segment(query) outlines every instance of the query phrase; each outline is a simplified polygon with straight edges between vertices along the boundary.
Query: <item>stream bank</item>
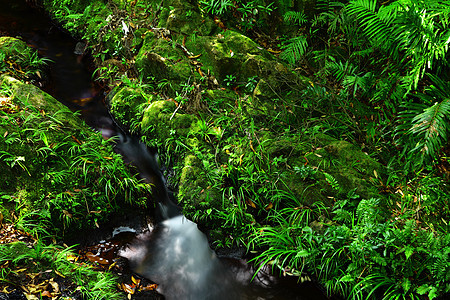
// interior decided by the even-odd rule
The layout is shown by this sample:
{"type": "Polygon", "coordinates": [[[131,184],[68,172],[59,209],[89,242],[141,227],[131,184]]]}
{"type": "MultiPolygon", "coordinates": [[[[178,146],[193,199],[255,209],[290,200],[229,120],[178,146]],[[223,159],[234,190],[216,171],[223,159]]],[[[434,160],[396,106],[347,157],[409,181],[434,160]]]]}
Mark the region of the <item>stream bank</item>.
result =
{"type": "Polygon", "coordinates": [[[109,100],[113,114],[131,130],[143,135],[147,144],[158,149],[167,165],[172,166],[168,182],[175,190],[186,215],[206,229],[214,246],[221,248],[236,246],[255,250],[259,263],[270,262],[276,271],[294,277],[306,272],[321,281],[328,289],[341,293],[367,293],[376,287],[380,293],[393,290],[397,293],[424,293],[432,295],[446,290],[446,278],[432,265],[447,261],[448,242],[445,234],[447,210],[441,208],[437,214],[409,214],[415,211],[436,211],[435,203],[446,203],[445,182],[438,177],[431,178],[432,185],[425,184],[410,188],[410,183],[400,185],[399,170],[387,169],[385,155],[375,154],[379,163],[357,147],[347,131],[358,132],[359,123],[376,117],[374,108],[357,101],[345,104],[326,86],[297,74],[291,75],[288,67],[235,30],[213,23],[194,2],[164,1],[162,5],[122,1],[79,3],[47,1],[48,8],[75,34],[82,31],[100,65],[98,73],[106,88],[112,90],[109,100]],[[358,121],[345,123],[326,113],[328,106],[343,113],[358,121]],[[427,278],[444,277],[439,283],[427,282],[427,278]],[[198,31],[193,35],[186,23],[193,24],[198,31]],[[418,207],[412,199],[426,199],[418,207]],[[429,224],[439,224],[437,232],[429,224]],[[412,249],[428,249],[423,253],[412,249]],[[424,264],[422,254],[428,258],[424,264]]]}
{"type": "MultiPolygon", "coordinates": [[[[157,286],[129,270],[126,262],[117,257],[118,252],[128,244],[132,247],[131,239],[136,234],[149,233],[148,220],[142,221],[142,217],[134,214],[133,219],[126,213],[131,201],[132,209],[141,209],[151,204],[144,199],[150,197],[150,185],[136,180],[112,150],[112,145],[140,170],[140,176],[157,185],[158,189],[152,191],[152,199],[157,199],[167,207],[164,183],[155,179],[155,161],[146,147],[133,137],[119,134],[120,143],[105,140],[120,131],[104,113],[95,95],[79,99],[80,92],[91,91],[92,84],[75,84],[77,94],[71,94],[68,89],[62,102],[70,103],[69,108],[82,109],[81,113],[99,133],[92,132],[76,115],[49,95],[31,85],[3,75],[2,86],[4,121],[12,126],[10,115],[19,120],[17,129],[4,125],[2,134],[6,147],[1,151],[24,162],[14,169],[14,162],[4,171],[15,171],[2,187],[3,199],[15,199],[5,202],[2,208],[6,223],[2,236],[3,250],[12,255],[21,251],[24,258],[28,258],[36,265],[19,277],[15,276],[9,277],[10,283],[5,285],[3,297],[14,299],[20,295],[12,286],[21,287],[30,299],[40,294],[45,297],[57,298],[61,295],[77,299],[83,296],[91,297],[100,289],[109,288],[103,297],[118,298],[119,294],[110,294],[114,281],[119,280],[119,289],[135,298],[143,297],[160,298],[154,291],[157,286]],[[39,251],[47,239],[47,233],[54,237],[65,237],[65,241],[74,240],[89,245],[81,249],[78,256],[56,245],[44,246],[47,254],[59,256],[47,277],[35,275],[51,256],[41,255],[33,258],[33,251],[39,251]],[[38,230],[27,240],[21,237],[27,234],[15,230],[25,221],[36,223],[38,230]],[[23,137],[31,148],[25,150],[8,147],[11,143],[11,136],[31,133],[23,137]],[[69,166],[64,174],[74,176],[66,179],[70,183],[59,181],[50,185],[45,181],[50,177],[62,172],[69,166]],[[98,273],[97,279],[104,283],[97,288],[93,271],[87,276],[82,270],[84,265],[93,264],[98,273]],[[70,267],[89,278],[82,289],[80,280],[66,269],[62,271],[61,266],[70,267]],[[105,190],[109,204],[96,202],[85,195],[90,193],[99,200],[105,199],[100,190],[105,190]],[[88,207],[87,215],[76,209],[82,200],[88,207]],[[121,194],[124,182],[137,185],[129,188],[128,193],[121,194]],[[111,169],[107,163],[113,163],[119,175],[107,173],[111,169]],[[43,156],[40,160],[33,160],[30,155],[36,152],[43,156]],[[21,210],[11,208],[13,203],[20,203],[21,210]],[[100,277],[108,271],[113,271],[114,276],[100,277]],[[7,240],[6,235],[18,236],[16,240],[7,240]],[[83,148],[87,153],[74,152],[77,147],[83,148]],[[79,186],[73,178],[85,180],[79,186]],[[57,192],[56,186],[65,197],[52,194],[57,192]],[[89,205],[96,205],[96,211],[89,210],[89,205]],[[94,139],[99,144],[88,143],[88,139],[94,139]],[[9,190],[18,190],[17,194],[8,194],[9,190]],[[42,203],[38,195],[47,195],[42,203]],[[18,186],[12,186],[14,178],[18,181],[18,186]],[[42,188],[37,189],[35,184],[42,184],[42,188]],[[88,230],[89,234],[76,237],[88,230]],[[30,276],[37,279],[28,283],[30,276]],[[114,228],[108,227],[108,223],[114,224],[114,228]],[[39,191],[33,196],[32,191],[39,191]],[[77,193],[83,194],[78,199],[77,193]],[[33,120],[29,125],[27,119],[33,120]],[[122,183],[111,181],[117,179],[122,183]],[[97,243],[92,245],[94,239],[97,243]]],[[[209,248],[205,238],[192,222],[187,233],[183,225],[175,235],[187,235],[187,242],[183,248],[190,249],[185,257],[196,254],[195,269],[206,279],[217,277],[215,282],[224,289],[222,274],[228,274],[229,270],[239,275],[234,288],[246,290],[239,298],[292,299],[303,296],[308,288],[315,292],[314,288],[290,286],[289,290],[285,290],[286,284],[267,274],[249,285],[254,270],[245,265],[243,261],[229,259],[227,270],[215,257],[210,272],[199,267],[204,260],[208,266],[209,257],[214,256],[209,248]],[[203,248],[199,253],[197,247],[199,242],[203,248]]],[[[160,274],[150,276],[156,281],[167,274],[174,276],[165,287],[167,296],[177,299],[182,294],[184,299],[207,299],[207,295],[185,288],[196,285],[188,275],[188,281],[179,281],[184,275],[173,271],[177,268],[184,270],[176,264],[171,267],[162,264],[160,274]],[[175,284],[179,289],[173,294],[175,284]]],[[[15,50],[6,54],[5,60],[15,66],[9,73],[27,68],[26,62],[37,53],[19,39],[8,37],[1,37],[2,45],[15,50]]],[[[172,243],[177,242],[165,234],[168,228],[162,226],[152,239],[152,243],[164,252],[171,248],[160,239],[172,243]]],[[[1,262],[9,272],[17,272],[19,266],[23,266],[20,259],[13,263],[14,258],[8,255],[1,262]]],[[[56,72],[44,73],[43,69],[29,69],[31,76],[54,76],[56,72]]],[[[34,45],[40,52],[44,41],[34,37],[34,45]]],[[[70,65],[54,62],[50,68],[70,68],[70,65]]],[[[55,51],[52,42],[48,40],[44,51],[55,51]]],[[[60,55],[56,52],[56,57],[64,56],[65,60],[75,59],[75,55],[60,55]]],[[[152,270],[141,262],[135,269],[152,270]]],[[[206,282],[202,290],[211,288],[210,283],[206,282]]],[[[132,256],[129,261],[134,262],[140,258],[132,256]]],[[[31,77],[23,76],[22,81],[29,81],[31,77]]],[[[77,75],[66,75],[65,80],[77,75]]],[[[17,32],[27,32],[23,27],[17,32]]],[[[228,289],[224,300],[230,295],[228,289]]],[[[145,270],[138,273],[148,275],[145,270]]],[[[212,297],[217,300],[217,293],[212,297]]]]}

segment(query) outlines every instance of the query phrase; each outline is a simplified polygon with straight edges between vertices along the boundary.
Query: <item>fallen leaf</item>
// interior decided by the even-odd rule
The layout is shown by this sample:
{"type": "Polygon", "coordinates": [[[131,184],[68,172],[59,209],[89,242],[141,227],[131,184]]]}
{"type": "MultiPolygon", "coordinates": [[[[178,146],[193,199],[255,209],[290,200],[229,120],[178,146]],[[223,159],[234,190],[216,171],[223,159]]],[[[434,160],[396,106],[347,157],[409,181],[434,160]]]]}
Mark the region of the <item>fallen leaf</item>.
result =
{"type": "Polygon", "coordinates": [[[138,287],[140,284],[141,280],[139,279],[137,279],[133,276],[131,276],[131,279],[133,283],[135,283],[138,287]]]}
{"type": "Polygon", "coordinates": [[[189,59],[195,59],[201,56],[203,54],[197,54],[199,55],[188,56],[189,59]]]}
{"type": "Polygon", "coordinates": [[[130,294],[130,295],[135,293],[135,290],[129,285],[125,283],[122,283],[120,287],[121,287],[122,290],[128,294],[130,294]]]}
{"type": "Polygon", "coordinates": [[[63,278],[65,278],[65,275],[64,275],[58,271],[57,270],[53,271],[58,275],[63,278]]]}
{"type": "Polygon", "coordinates": [[[256,206],[254,202],[252,200],[248,199],[246,200],[246,204],[252,207],[252,208],[256,208],[256,206]]]}
{"type": "Polygon", "coordinates": [[[280,50],[276,50],[268,49],[266,50],[274,54],[278,54],[282,52],[280,50]]]}
{"type": "Polygon", "coordinates": [[[151,284],[140,288],[141,291],[151,291],[156,289],[158,285],[156,284],[151,284]]]}
{"type": "Polygon", "coordinates": [[[59,288],[59,284],[57,282],[56,283],[52,277],[48,282],[51,286],[52,287],[54,292],[57,293],[59,293],[60,289],[59,288]]]}
{"type": "Polygon", "coordinates": [[[53,296],[49,291],[45,291],[41,293],[41,298],[43,296],[52,298],[53,296]]]}

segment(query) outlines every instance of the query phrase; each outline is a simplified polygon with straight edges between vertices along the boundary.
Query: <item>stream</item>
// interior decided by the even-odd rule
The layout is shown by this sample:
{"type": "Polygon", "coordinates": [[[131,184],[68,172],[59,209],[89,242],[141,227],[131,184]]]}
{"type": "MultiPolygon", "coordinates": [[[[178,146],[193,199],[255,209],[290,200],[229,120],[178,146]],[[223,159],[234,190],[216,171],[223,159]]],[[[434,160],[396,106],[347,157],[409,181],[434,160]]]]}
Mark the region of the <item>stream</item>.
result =
{"type": "Polygon", "coordinates": [[[269,270],[263,269],[253,278],[255,269],[242,258],[243,252],[238,257],[220,256],[210,249],[206,236],[198,229],[196,224],[186,219],[174,203],[172,194],[166,187],[164,179],[157,163],[157,154],[149,149],[136,137],[128,135],[112,119],[105,105],[103,92],[96,86],[86,65],[86,60],[80,52],[75,50],[83,46],[52,23],[43,13],[28,7],[24,1],[14,1],[0,0],[0,35],[19,36],[31,46],[39,50],[40,55],[51,59],[49,84],[42,88],[71,109],[80,111],[86,123],[103,134],[106,139],[117,135],[116,150],[123,155],[125,161],[138,167],[141,177],[157,185],[156,196],[159,201],[159,212],[163,221],[155,224],[148,224],[148,230],[138,230],[122,226],[109,233],[111,237],[122,231],[133,233],[133,237],[127,245],[121,248],[119,255],[127,259],[133,271],[157,283],[159,292],[167,299],[219,299],[328,299],[311,281],[299,285],[296,278],[280,278],[270,275],[269,270]]]}

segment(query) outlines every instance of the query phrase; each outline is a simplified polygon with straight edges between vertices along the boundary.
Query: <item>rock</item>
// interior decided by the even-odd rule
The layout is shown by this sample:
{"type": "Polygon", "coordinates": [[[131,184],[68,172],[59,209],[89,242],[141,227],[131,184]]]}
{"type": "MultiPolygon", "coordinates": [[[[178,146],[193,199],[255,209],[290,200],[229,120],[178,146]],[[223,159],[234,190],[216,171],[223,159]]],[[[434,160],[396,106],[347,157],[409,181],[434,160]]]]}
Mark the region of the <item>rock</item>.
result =
{"type": "Polygon", "coordinates": [[[138,90],[128,87],[122,87],[120,88],[116,88],[117,90],[112,97],[108,97],[111,112],[115,119],[122,125],[122,124],[129,129],[134,130],[136,129],[135,126],[140,123],[141,113],[141,105],[145,103],[151,103],[156,96],[146,94],[142,91],[138,90]]]}
{"type": "Polygon", "coordinates": [[[120,202],[125,210],[125,198],[137,206],[144,190],[139,191],[137,179],[132,176],[118,154],[114,153],[111,145],[89,127],[75,114],[55,99],[36,87],[7,76],[1,76],[0,80],[2,88],[0,95],[12,103],[11,109],[5,110],[5,106],[0,106],[4,113],[0,128],[0,178],[2,178],[2,193],[12,199],[12,206],[4,202],[2,206],[14,211],[16,200],[21,203],[20,209],[13,213],[18,217],[31,212],[39,214],[42,219],[53,225],[45,230],[57,235],[65,235],[81,229],[85,229],[105,220],[117,207],[120,202]],[[127,186],[123,186],[123,179],[127,180],[127,186]]]}
{"type": "Polygon", "coordinates": [[[143,78],[153,77],[157,80],[167,80],[170,85],[172,85],[172,92],[180,89],[178,87],[180,83],[187,82],[194,74],[189,61],[185,56],[182,50],[176,47],[174,48],[170,41],[160,38],[159,38],[152,32],[148,32],[144,40],[144,42],[136,58],[135,65],[138,71],[142,74],[143,78]]]}
{"type": "Polygon", "coordinates": [[[166,0],[162,3],[168,10],[164,16],[167,17],[159,24],[170,30],[170,31],[187,35],[195,34],[203,36],[208,36],[218,29],[214,22],[210,18],[205,18],[201,15],[197,1],[166,0]]]}
{"type": "Polygon", "coordinates": [[[22,59],[22,60],[28,57],[33,53],[33,49],[29,47],[28,46],[25,42],[19,39],[13,37],[3,36],[5,37],[0,37],[0,47],[5,55],[8,56],[15,58],[14,60],[18,60],[22,59]]]}

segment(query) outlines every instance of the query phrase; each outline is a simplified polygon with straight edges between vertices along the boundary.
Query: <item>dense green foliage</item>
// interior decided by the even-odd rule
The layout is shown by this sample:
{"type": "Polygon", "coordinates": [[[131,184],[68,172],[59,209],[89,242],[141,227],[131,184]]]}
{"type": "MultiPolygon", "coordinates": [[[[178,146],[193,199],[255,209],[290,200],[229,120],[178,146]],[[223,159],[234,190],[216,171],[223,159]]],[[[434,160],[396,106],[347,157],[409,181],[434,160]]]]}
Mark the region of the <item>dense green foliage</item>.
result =
{"type": "MultiPolygon", "coordinates": [[[[83,32],[100,64],[114,58],[120,65],[103,65],[98,71],[106,82],[113,83],[126,78],[121,85],[138,90],[144,101],[129,126],[143,134],[148,143],[159,148],[178,176],[169,179],[174,182],[192,182],[195,189],[180,187],[180,200],[188,216],[211,229],[210,233],[217,246],[243,245],[256,252],[254,263],[272,265],[275,272],[296,276],[307,274],[325,285],[328,291],[352,299],[432,299],[450,291],[449,264],[450,249],[448,172],[449,168],[449,111],[448,56],[450,7],[448,1],[413,1],[401,0],[384,2],[371,0],[334,1],[317,0],[314,13],[292,10],[283,14],[285,39],[270,38],[270,19],[267,14],[277,14],[276,5],[261,1],[199,1],[201,13],[219,16],[218,27],[235,27],[250,36],[268,35],[268,43],[291,68],[292,75],[265,81],[252,75],[242,81],[240,74],[225,74],[222,85],[238,92],[219,90],[206,79],[198,80],[193,75],[177,89],[174,81],[168,79],[156,81],[138,72],[132,62],[147,28],[162,23],[157,19],[143,21],[142,16],[168,16],[178,8],[160,6],[151,1],[139,1],[133,5],[128,1],[81,3],[45,0],[58,20],[74,33],[83,32]],[[335,139],[344,139],[360,146],[370,157],[353,150],[335,139]],[[128,68],[127,76],[118,76],[120,67],[128,68]],[[141,128],[140,117],[148,122],[141,128]],[[368,186],[376,187],[378,193],[373,193],[368,186]],[[352,156],[348,159],[340,151],[352,156]],[[338,171],[345,170],[345,177],[338,171]]],[[[177,50],[183,46],[183,36],[175,32],[170,36],[160,29],[158,40],[177,50]]],[[[161,52],[167,51],[165,61],[178,62],[183,59],[161,46],[161,52]]],[[[218,40],[227,35],[227,31],[220,31],[218,40]]]]}
{"type": "MultiPolygon", "coordinates": [[[[75,285],[75,290],[71,292],[75,295],[79,293],[88,299],[121,299],[121,295],[117,292],[116,285],[116,277],[110,273],[95,271],[92,267],[85,264],[80,264],[72,262],[77,256],[72,249],[50,244],[46,245],[42,238],[39,238],[31,248],[26,243],[20,242],[16,242],[5,244],[0,244],[0,266],[2,266],[0,274],[0,280],[6,282],[20,282],[20,273],[16,270],[20,267],[32,276],[38,276],[44,273],[48,276],[64,278],[66,281],[70,279],[75,285]]],[[[28,293],[29,297],[33,297],[32,293],[28,293]]],[[[56,294],[61,291],[55,290],[56,294]]]]}
{"type": "MultiPolygon", "coordinates": [[[[40,216],[51,220],[54,226],[52,230],[62,233],[68,229],[72,230],[94,226],[118,208],[120,203],[133,203],[137,205],[146,205],[144,197],[150,190],[148,185],[139,182],[126,168],[120,155],[113,153],[110,141],[104,140],[101,135],[93,132],[71,120],[78,118],[66,107],[54,112],[30,104],[26,93],[17,93],[17,82],[3,79],[1,95],[6,102],[1,111],[0,141],[1,145],[0,158],[2,169],[1,173],[3,178],[1,196],[2,206],[11,208],[20,213],[17,217],[36,211],[40,216]]],[[[10,213],[4,212],[7,217],[10,213]]]]}

